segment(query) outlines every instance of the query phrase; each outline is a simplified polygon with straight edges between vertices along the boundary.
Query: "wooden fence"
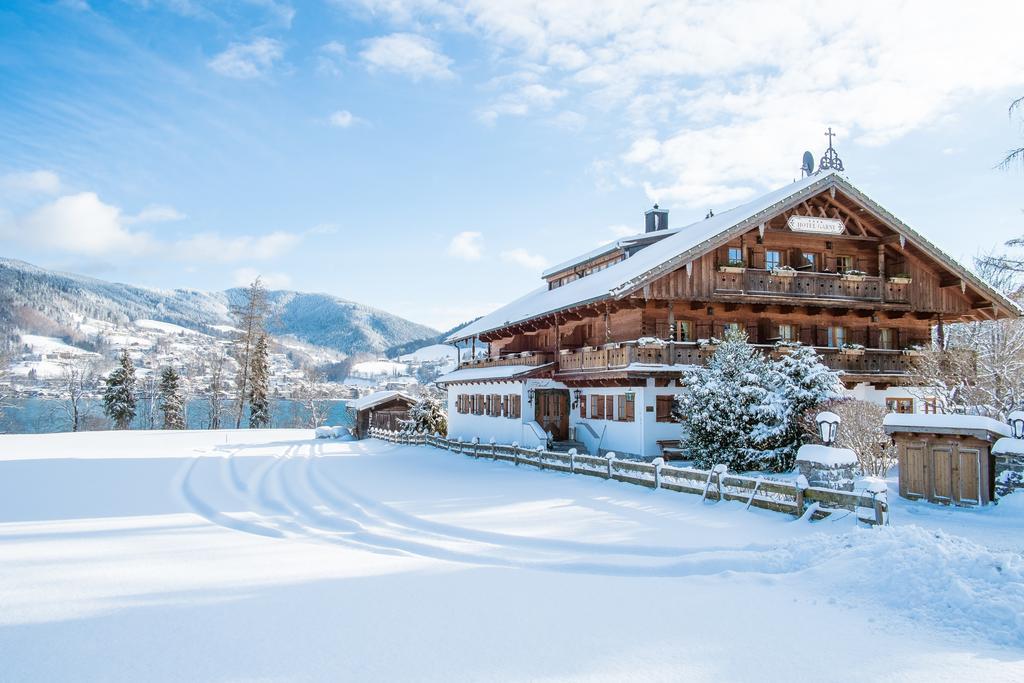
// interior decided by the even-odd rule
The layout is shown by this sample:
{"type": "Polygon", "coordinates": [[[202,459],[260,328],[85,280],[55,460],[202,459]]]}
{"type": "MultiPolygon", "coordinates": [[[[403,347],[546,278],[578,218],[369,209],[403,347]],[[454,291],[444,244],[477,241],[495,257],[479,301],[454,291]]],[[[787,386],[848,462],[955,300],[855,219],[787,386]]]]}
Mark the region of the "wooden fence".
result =
{"type": "Polygon", "coordinates": [[[663,489],[699,495],[707,501],[729,500],[742,502],[746,505],[789,514],[800,517],[813,507],[812,516],[821,518],[837,510],[847,510],[856,514],[859,520],[875,525],[885,524],[889,515],[886,496],[813,487],[800,488],[796,483],[729,474],[720,469],[704,470],[614,458],[614,453],[604,457],[549,451],[542,448],[530,449],[509,445],[451,440],[439,436],[370,429],[370,436],[394,443],[413,445],[426,445],[473,457],[504,461],[563,472],[616,480],[655,489],[663,489]]]}

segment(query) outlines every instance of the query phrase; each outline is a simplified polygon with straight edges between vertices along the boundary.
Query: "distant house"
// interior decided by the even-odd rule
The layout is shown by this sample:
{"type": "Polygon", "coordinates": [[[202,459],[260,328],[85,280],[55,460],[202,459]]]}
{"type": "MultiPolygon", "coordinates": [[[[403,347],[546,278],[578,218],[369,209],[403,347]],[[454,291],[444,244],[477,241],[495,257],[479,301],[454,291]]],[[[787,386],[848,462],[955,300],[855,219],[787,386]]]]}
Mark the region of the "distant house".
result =
{"type": "Polygon", "coordinates": [[[353,413],[353,420],[354,424],[353,433],[357,439],[367,438],[370,429],[375,427],[391,430],[400,430],[402,420],[408,419],[409,409],[418,401],[413,397],[401,391],[377,391],[354,401],[348,406],[349,411],[353,413]]]}

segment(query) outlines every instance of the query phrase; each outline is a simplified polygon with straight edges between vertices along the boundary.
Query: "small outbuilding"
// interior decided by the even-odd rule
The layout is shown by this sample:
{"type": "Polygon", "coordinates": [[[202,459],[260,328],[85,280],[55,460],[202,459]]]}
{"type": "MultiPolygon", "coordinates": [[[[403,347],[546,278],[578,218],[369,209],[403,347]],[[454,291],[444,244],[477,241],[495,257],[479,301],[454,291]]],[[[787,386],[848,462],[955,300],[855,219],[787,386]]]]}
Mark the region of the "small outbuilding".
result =
{"type": "Polygon", "coordinates": [[[886,416],[883,423],[886,433],[891,435],[896,443],[899,463],[899,496],[910,499],[925,499],[932,502],[969,506],[988,504],[994,500],[996,467],[991,447],[998,439],[1012,435],[1009,425],[988,417],[964,415],[946,415],[898,414],[894,413],[886,416]]]}
{"type": "Polygon", "coordinates": [[[375,392],[354,401],[348,405],[348,409],[353,415],[353,435],[359,440],[367,437],[371,428],[379,428],[394,431],[400,430],[402,421],[409,419],[409,410],[418,401],[415,397],[397,390],[375,392]]]}

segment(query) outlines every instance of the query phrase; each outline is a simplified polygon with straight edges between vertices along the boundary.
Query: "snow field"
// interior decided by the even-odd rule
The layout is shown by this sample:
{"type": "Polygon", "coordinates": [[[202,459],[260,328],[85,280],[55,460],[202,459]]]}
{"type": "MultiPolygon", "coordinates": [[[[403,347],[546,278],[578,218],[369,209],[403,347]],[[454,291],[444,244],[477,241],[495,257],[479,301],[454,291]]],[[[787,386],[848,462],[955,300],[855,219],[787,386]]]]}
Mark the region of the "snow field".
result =
{"type": "MultiPolygon", "coordinates": [[[[947,511],[921,512],[917,524],[873,530],[857,528],[851,516],[812,524],[733,503],[702,504],[698,497],[480,460],[427,448],[313,439],[312,429],[259,431],[98,433],[0,437],[0,648],[9,680],[629,680],[792,680],[794,670],[821,681],[885,677],[892,680],[1019,679],[1024,675],[1024,568],[1019,550],[993,549],[939,530],[947,511]]],[[[1024,506],[1001,505],[997,513],[970,517],[974,529],[990,524],[1019,539],[1024,506]]]]}

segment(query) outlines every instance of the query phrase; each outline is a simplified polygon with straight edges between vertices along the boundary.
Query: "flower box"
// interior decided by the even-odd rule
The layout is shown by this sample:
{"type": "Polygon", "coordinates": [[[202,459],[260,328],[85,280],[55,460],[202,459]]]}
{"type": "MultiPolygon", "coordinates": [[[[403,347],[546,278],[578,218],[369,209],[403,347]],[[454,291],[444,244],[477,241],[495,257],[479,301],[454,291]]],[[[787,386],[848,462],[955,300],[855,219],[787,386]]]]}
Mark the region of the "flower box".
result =
{"type": "Polygon", "coordinates": [[[890,284],[894,284],[905,285],[912,283],[912,278],[908,276],[893,276],[888,279],[890,284]]]}
{"type": "Polygon", "coordinates": [[[857,347],[845,346],[840,348],[840,353],[844,355],[855,356],[863,356],[866,350],[862,347],[857,347]]]}
{"type": "Polygon", "coordinates": [[[794,277],[797,275],[797,271],[795,269],[788,267],[781,267],[772,269],[771,274],[777,277],[794,277]]]}
{"type": "Polygon", "coordinates": [[[924,352],[922,349],[905,349],[901,352],[906,356],[915,357],[922,356],[924,352]]]}
{"type": "Polygon", "coordinates": [[[840,275],[841,279],[846,281],[861,282],[865,281],[867,276],[865,274],[849,273],[844,273],[840,275]]]}
{"type": "Polygon", "coordinates": [[[744,273],[747,268],[740,266],[722,265],[724,266],[719,266],[719,271],[723,273],[744,273]]]}

